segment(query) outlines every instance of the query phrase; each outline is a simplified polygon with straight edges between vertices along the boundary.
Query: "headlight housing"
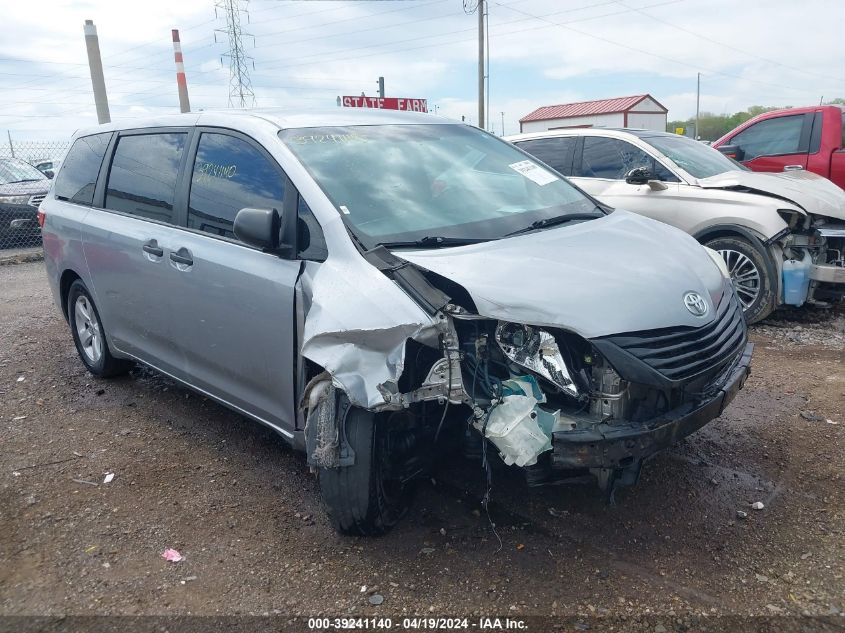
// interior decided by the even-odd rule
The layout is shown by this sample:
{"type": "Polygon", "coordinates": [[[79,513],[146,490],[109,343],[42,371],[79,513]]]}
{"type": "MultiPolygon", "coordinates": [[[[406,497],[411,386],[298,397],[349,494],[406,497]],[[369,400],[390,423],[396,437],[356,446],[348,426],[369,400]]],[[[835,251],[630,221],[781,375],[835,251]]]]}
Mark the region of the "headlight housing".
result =
{"type": "Polygon", "coordinates": [[[563,359],[555,338],[545,330],[522,324],[500,321],[496,326],[495,339],[505,356],[515,363],[548,380],[573,397],[579,397],[579,392],[563,359]]]}
{"type": "Polygon", "coordinates": [[[24,205],[28,204],[31,195],[0,195],[0,204],[24,205]]]}
{"type": "Polygon", "coordinates": [[[723,276],[724,277],[730,279],[730,273],[724,260],[720,254],[716,251],[706,246],[702,246],[719,269],[723,276]]]}

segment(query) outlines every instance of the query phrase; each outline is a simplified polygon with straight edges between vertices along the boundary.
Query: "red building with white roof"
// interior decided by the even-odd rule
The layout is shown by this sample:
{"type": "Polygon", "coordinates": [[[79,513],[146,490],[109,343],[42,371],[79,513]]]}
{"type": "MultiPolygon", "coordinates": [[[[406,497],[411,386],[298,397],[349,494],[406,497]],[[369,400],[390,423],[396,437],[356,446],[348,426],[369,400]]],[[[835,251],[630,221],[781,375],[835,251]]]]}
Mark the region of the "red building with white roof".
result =
{"type": "Polygon", "coordinates": [[[545,106],[539,108],[520,119],[520,132],[536,132],[557,129],[579,127],[617,127],[640,128],[659,131],[666,131],[667,117],[668,110],[649,94],[565,104],[545,106]]]}

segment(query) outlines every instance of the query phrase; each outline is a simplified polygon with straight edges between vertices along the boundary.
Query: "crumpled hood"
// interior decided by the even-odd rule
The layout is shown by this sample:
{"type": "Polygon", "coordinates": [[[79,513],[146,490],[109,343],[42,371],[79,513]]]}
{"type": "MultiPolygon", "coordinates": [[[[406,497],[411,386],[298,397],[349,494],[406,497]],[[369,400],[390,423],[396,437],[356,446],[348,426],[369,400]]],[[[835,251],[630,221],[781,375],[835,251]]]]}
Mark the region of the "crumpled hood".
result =
{"type": "Polygon", "coordinates": [[[783,198],[792,202],[810,214],[845,220],[845,191],[826,178],[805,170],[799,170],[777,173],[766,173],[737,170],[698,180],[698,185],[704,188],[720,188],[745,187],[755,193],[783,198]]]}
{"type": "Polygon", "coordinates": [[[482,316],[521,323],[567,329],[588,338],[620,333],[676,326],[701,326],[711,321],[725,286],[721,272],[701,245],[688,235],[668,225],[618,209],[607,217],[490,242],[453,248],[417,251],[394,251],[395,255],[458,283],[468,291],[482,316]],[[691,291],[698,292],[708,304],[708,312],[702,317],[693,316],[685,306],[684,295],[691,291]]]}

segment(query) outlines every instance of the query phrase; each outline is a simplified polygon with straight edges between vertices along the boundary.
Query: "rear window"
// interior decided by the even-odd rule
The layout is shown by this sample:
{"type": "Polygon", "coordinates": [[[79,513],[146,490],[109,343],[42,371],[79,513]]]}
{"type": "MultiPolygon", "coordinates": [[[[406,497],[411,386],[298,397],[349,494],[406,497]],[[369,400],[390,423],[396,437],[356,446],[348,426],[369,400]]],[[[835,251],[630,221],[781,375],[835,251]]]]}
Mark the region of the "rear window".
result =
{"type": "Polygon", "coordinates": [[[94,191],[98,174],[107,148],[113,133],[102,133],[78,138],[72,145],[56,178],[54,186],[54,195],[58,199],[89,206],[93,203],[94,191]]]}
{"type": "Polygon", "coordinates": [[[178,172],[187,137],[187,133],[159,133],[123,136],[118,141],[108,178],[105,204],[106,208],[140,217],[169,223],[173,223],[173,208],[178,172]]]}

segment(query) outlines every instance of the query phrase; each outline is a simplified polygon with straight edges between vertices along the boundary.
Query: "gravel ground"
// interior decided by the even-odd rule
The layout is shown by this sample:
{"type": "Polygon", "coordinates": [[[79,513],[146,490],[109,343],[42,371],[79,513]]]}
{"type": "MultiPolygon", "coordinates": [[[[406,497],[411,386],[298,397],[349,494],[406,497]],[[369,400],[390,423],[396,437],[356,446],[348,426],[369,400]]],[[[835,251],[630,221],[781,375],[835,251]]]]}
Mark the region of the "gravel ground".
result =
{"type": "Polygon", "coordinates": [[[409,516],[388,536],[371,540],[340,537],[332,531],[321,509],[317,487],[303,459],[267,430],[150,372],[137,370],[127,377],[102,382],[86,373],[76,355],[68,329],[51,300],[42,262],[0,266],[0,418],[3,427],[0,466],[0,615],[183,614],[386,615],[419,614],[456,615],[482,614],[641,618],[655,617],[680,631],[698,615],[832,615],[845,626],[845,550],[843,546],[843,457],[845,446],[845,378],[842,312],[811,319],[779,316],[751,333],[756,345],[752,377],[723,417],[645,465],[639,485],[618,491],[615,506],[608,506],[593,485],[529,489],[511,472],[495,473],[491,511],[502,547],[479,504],[483,472],[474,463],[450,466],[422,485],[409,516]],[[181,563],[166,562],[160,553],[171,546],[186,557],[181,563]]]}

